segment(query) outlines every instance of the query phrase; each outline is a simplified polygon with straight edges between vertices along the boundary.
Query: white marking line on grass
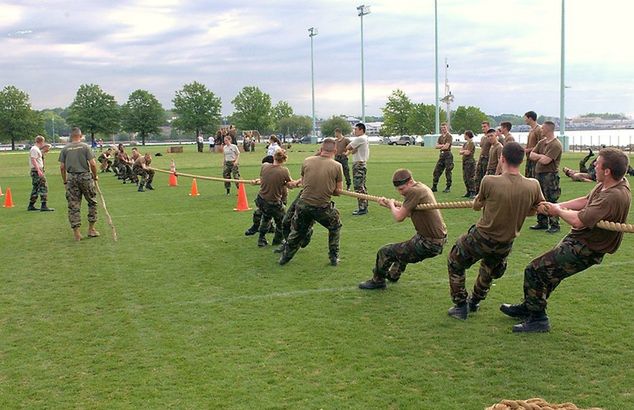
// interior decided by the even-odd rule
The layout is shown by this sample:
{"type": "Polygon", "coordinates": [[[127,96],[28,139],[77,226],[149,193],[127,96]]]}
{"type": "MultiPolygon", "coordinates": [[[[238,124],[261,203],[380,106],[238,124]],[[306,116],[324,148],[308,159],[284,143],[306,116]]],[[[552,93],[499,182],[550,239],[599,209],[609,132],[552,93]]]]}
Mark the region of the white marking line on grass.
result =
{"type": "MultiPolygon", "coordinates": [[[[279,298],[291,298],[307,296],[324,293],[335,293],[350,292],[354,291],[360,294],[368,291],[361,291],[356,285],[334,288],[302,289],[284,292],[275,292],[267,294],[253,295],[244,295],[221,297],[197,300],[169,303],[169,305],[177,306],[192,305],[201,304],[199,305],[216,304],[228,304],[241,301],[255,301],[279,298]]],[[[433,280],[416,280],[407,283],[407,286],[413,285],[418,286],[436,285],[449,282],[447,278],[433,280]]],[[[606,264],[596,265],[605,268],[629,264],[629,262],[624,261],[622,262],[614,262],[606,264]]],[[[518,271],[514,272],[508,272],[502,277],[516,277],[522,275],[524,271],[518,271]]],[[[151,307],[152,305],[139,306],[146,308],[151,307]]]]}

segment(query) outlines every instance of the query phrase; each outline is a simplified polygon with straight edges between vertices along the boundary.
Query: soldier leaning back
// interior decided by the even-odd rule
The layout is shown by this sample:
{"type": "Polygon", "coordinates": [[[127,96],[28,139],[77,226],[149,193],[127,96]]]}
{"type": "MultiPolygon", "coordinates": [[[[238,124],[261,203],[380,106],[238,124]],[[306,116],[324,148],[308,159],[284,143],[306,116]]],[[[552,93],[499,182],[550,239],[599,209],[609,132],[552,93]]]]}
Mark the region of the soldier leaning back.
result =
{"type": "Polygon", "coordinates": [[[95,229],[95,224],[97,220],[97,208],[95,183],[98,179],[96,161],[93,153],[89,146],[81,141],[83,136],[80,128],[74,127],[71,131],[71,142],[62,149],[59,158],[61,175],[63,182],[66,186],[66,196],[68,203],[68,216],[71,227],[73,230],[75,241],[83,239],[80,232],[81,220],[80,212],[82,196],[86,198],[88,205],[88,220],[89,224],[88,237],[98,237],[99,233],[95,229]]]}

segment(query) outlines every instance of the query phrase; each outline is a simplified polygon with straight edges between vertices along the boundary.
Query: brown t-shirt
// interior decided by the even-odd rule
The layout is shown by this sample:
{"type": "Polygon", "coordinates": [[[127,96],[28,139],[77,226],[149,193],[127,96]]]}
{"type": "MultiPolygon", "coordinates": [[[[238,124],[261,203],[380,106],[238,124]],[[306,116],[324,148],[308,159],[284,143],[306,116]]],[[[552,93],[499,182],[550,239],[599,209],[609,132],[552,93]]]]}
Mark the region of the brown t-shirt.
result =
{"type": "Polygon", "coordinates": [[[487,157],[489,156],[490,144],[487,139],[486,134],[484,134],[480,142],[480,149],[481,147],[480,157],[487,157]]]}
{"type": "Polygon", "coordinates": [[[286,191],[286,183],[292,180],[288,169],[283,166],[266,163],[262,165],[260,175],[260,190],[259,194],[265,201],[272,202],[280,202],[282,199],[286,191]]]}
{"type": "Polygon", "coordinates": [[[301,195],[301,199],[308,204],[319,207],[329,205],[331,197],[337,187],[337,183],[343,181],[343,170],[341,164],[330,158],[319,156],[312,156],[305,159],[301,169],[303,189],[301,195]]]}
{"type": "Polygon", "coordinates": [[[598,183],[587,196],[588,201],[585,207],[579,211],[578,216],[581,221],[586,227],[582,229],[572,229],[568,236],[580,241],[593,251],[613,254],[619,247],[623,237],[623,232],[615,232],[602,229],[595,227],[596,223],[602,220],[625,223],[628,215],[631,203],[631,192],[629,184],[625,177],[618,184],[603,191],[603,183],[598,183]]]}
{"type": "Polygon", "coordinates": [[[542,138],[542,130],[540,125],[538,125],[530,131],[528,135],[527,140],[526,148],[534,148],[537,144],[542,138]]]}
{"type": "Polygon", "coordinates": [[[534,213],[534,209],[544,198],[539,183],[536,179],[530,178],[517,174],[517,175],[506,173],[497,176],[489,175],[484,177],[481,184],[479,194],[475,197],[474,210],[484,209],[482,215],[476,224],[479,231],[489,238],[499,242],[507,243],[512,241],[518,236],[526,217],[534,213]]]}
{"type": "Polygon", "coordinates": [[[503,145],[496,139],[495,144],[491,145],[489,153],[489,157],[487,167],[487,174],[491,175],[495,175],[497,173],[499,160],[502,152],[503,145]]]}
{"type": "Polygon", "coordinates": [[[430,188],[420,182],[416,182],[404,195],[403,207],[410,210],[410,217],[417,233],[426,238],[439,239],[445,238],[447,234],[447,229],[441,214],[439,210],[417,210],[415,209],[418,204],[429,203],[436,203],[434,195],[430,188]]]}
{"type": "Polygon", "coordinates": [[[536,162],[535,173],[548,173],[557,172],[561,158],[563,149],[562,145],[558,139],[555,138],[549,142],[545,139],[539,141],[532,151],[538,154],[542,154],[552,159],[550,163],[546,164],[542,164],[538,161],[536,162]]]}
{"type": "Polygon", "coordinates": [[[449,148],[445,149],[441,149],[441,152],[450,152],[451,150],[451,145],[453,140],[452,135],[447,133],[448,134],[442,134],[442,135],[438,137],[437,144],[445,144],[449,143],[449,148]]]}
{"type": "Polygon", "coordinates": [[[463,162],[468,161],[466,160],[471,160],[474,158],[475,146],[475,145],[472,140],[470,141],[466,141],[463,145],[462,149],[465,150],[469,150],[471,154],[465,155],[463,155],[463,162]]]}
{"type": "Polygon", "coordinates": [[[350,143],[350,139],[345,137],[344,137],[340,139],[342,140],[335,139],[336,153],[336,155],[342,155],[346,152],[346,148],[350,143]]]}
{"type": "Polygon", "coordinates": [[[505,145],[510,142],[515,142],[515,138],[510,133],[506,136],[504,136],[503,145],[505,145]]]}

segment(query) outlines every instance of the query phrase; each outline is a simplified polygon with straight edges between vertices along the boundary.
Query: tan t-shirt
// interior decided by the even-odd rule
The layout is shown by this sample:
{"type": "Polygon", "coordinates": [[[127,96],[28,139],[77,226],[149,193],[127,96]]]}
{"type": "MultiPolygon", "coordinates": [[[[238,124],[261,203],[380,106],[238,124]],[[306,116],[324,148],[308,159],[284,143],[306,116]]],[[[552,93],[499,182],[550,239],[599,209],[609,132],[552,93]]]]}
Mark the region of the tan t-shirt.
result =
{"type": "Polygon", "coordinates": [[[449,147],[446,149],[441,149],[441,152],[450,152],[451,150],[451,145],[453,140],[452,135],[447,133],[448,134],[442,134],[442,135],[438,137],[437,143],[438,145],[443,144],[449,144],[449,147]]]}
{"type": "Polygon", "coordinates": [[[488,162],[487,167],[487,174],[492,175],[497,174],[498,166],[500,157],[502,153],[503,146],[497,139],[494,144],[490,147],[488,162]]]}
{"type": "Polygon", "coordinates": [[[344,137],[339,140],[335,139],[336,153],[336,155],[342,155],[346,152],[346,148],[350,143],[350,139],[345,137],[344,137]]]}
{"type": "Polygon", "coordinates": [[[542,164],[538,161],[536,162],[535,173],[544,173],[557,172],[561,158],[563,149],[562,145],[556,137],[548,143],[546,139],[539,140],[533,151],[534,153],[545,155],[553,160],[548,164],[542,164]]]}
{"type": "Polygon", "coordinates": [[[418,204],[429,203],[436,203],[434,195],[430,188],[420,182],[416,182],[407,192],[404,196],[403,206],[410,211],[410,217],[417,233],[426,238],[439,239],[445,238],[447,234],[447,229],[441,214],[439,210],[417,210],[415,209],[418,204]]]}
{"type": "Polygon", "coordinates": [[[613,254],[619,247],[623,237],[623,232],[615,232],[602,229],[595,227],[596,223],[602,220],[625,223],[628,215],[631,203],[631,192],[629,184],[625,177],[618,184],[603,191],[603,183],[598,183],[587,196],[588,201],[585,207],[579,211],[578,216],[581,221],[587,228],[581,229],[572,229],[568,236],[579,240],[595,252],[608,253],[613,254]]]}
{"type": "Polygon", "coordinates": [[[312,156],[305,159],[301,169],[303,189],[301,195],[301,199],[309,205],[318,206],[325,206],[330,203],[331,197],[337,187],[337,183],[343,181],[343,170],[341,164],[330,158],[319,156],[312,156]]]}
{"type": "Polygon", "coordinates": [[[140,156],[136,158],[133,164],[134,167],[141,167],[144,165],[142,164],[150,165],[151,163],[151,158],[147,161],[146,162],[145,156],[140,156]]]}
{"type": "Polygon", "coordinates": [[[489,238],[499,242],[511,242],[518,236],[526,217],[534,213],[533,209],[544,200],[539,183],[536,179],[506,173],[497,176],[489,175],[484,177],[481,184],[479,194],[475,197],[474,210],[484,209],[482,215],[476,224],[479,231],[489,238]]]}
{"type": "Polygon", "coordinates": [[[506,136],[504,136],[503,145],[505,145],[509,143],[510,142],[515,142],[515,138],[510,133],[506,136]]]}
{"type": "Polygon", "coordinates": [[[462,149],[465,150],[469,150],[471,154],[465,155],[463,155],[463,162],[470,160],[473,160],[474,156],[475,149],[475,145],[472,140],[470,141],[466,141],[463,145],[462,149]]]}
{"type": "Polygon", "coordinates": [[[480,142],[480,149],[481,147],[480,157],[487,157],[489,156],[490,144],[487,139],[486,134],[484,134],[480,142]]]}
{"type": "Polygon", "coordinates": [[[286,191],[286,183],[292,180],[291,178],[289,170],[283,166],[266,163],[262,165],[260,175],[260,190],[259,194],[265,201],[272,202],[280,202],[286,191]]]}
{"type": "Polygon", "coordinates": [[[59,160],[60,163],[64,163],[66,172],[71,173],[81,173],[90,172],[89,163],[90,160],[95,158],[94,154],[88,145],[82,142],[72,142],[63,147],[60,153],[59,160]]]}
{"type": "Polygon", "coordinates": [[[226,161],[234,161],[238,158],[239,154],[239,149],[236,145],[232,144],[228,144],[230,145],[224,145],[223,147],[224,159],[226,161]]]}
{"type": "Polygon", "coordinates": [[[528,135],[527,140],[526,148],[534,148],[537,144],[542,138],[542,130],[540,125],[538,125],[530,131],[528,135]]]}

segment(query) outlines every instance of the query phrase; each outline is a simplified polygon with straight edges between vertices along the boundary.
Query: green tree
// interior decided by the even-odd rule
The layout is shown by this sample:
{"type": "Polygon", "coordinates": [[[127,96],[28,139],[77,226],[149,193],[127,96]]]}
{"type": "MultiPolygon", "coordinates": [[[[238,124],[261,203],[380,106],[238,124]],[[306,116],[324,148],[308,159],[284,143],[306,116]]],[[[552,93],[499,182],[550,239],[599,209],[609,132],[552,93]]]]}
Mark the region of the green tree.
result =
{"type": "Polygon", "coordinates": [[[258,87],[252,86],[247,86],[242,89],[232,101],[234,108],[234,112],[230,117],[231,121],[238,129],[247,130],[257,130],[264,135],[272,130],[272,108],[271,97],[267,94],[261,91],[258,87]]]}
{"type": "Polygon", "coordinates": [[[14,86],[6,86],[0,93],[0,140],[4,141],[11,141],[12,150],[15,150],[15,143],[16,139],[20,139],[31,138],[37,134],[43,133],[43,120],[40,113],[32,110],[28,94],[20,90],[14,86]]]}
{"type": "Polygon", "coordinates": [[[207,89],[205,85],[195,82],[184,85],[182,90],[177,91],[173,100],[174,106],[174,113],[179,116],[172,123],[173,126],[180,130],[187,132],[195,132],[197,138],[201,132],[210,133],[215,132],[221,123],[221,100],[211,91],[207,89]]]}
{"type": "MultiPolygon", "coordinates": [[[[418,104],[413,103],[406,121],[408,132],[413,135],[421,135],[430,134],[435,132],[435,106],[432,104],[426,104],[422,103],[418,104]]],[[[446,113],[444,110],[440,110],[440,120],[441,122],[446,120],[446,113]]]]}
{"type": "Polygon", "coordinates": [[[141,137],[142,145],[145,145],[146,137],[150,135],[160,133],[160,127],[165,121],[165,112],[162,106],[155,96],[147,91],[139,89],[133,92],[129,97],[128,101],[122,107],[122,126],[125,131],[132,132],[137,132],[141,137]]]}
{"type": "Polygon", "coordinates": [[[75,99],[69,107],[67,121],[72,127],[76,126],[81,128],[83,132],[90,135],[92,144],[95,140],[95,134],[99,133],[107,136],[118,132],[120,128],[120,110],[114,97],[106,93],[97,84],[82,84],[78,90],[75,99]]]}
{"type": "Polygon", "coordinates": [[[280,119],[278,123],[279,131],[285,135],[306,135],[310,133],[312,129],[312,119],[308,116],[303,116],[293,115],[291,116],[280,119]]]}
{"type": "Polygon", "coordinates": [[[382,132],[385,136],[409,134],[410,132],[407,124],[413,104],[407,95],[401,89],[395,89],[388,98],[386,105],[382,109],[384,116],[384,122],[382,128],[382,132]]]}
{"type": "Polygon", "coordinates": [[[294,115],[293,109],[288,102],[284,101],[280,101],[272,108],[272,116],[275,123],[275,131],[282,132],[284,131],[280,127],[280,121],[283,119],[288,118],[294,115]]]}
{"type": "Polygon", "coordinates": [[[339,116],[334,116],[329,119],[321,123],[320,130],[321,128],[321,135],[324,137],[334,137],[334,133],[336,128],[340,128],[344,135],[348,134],[352,131],[352,127],[346,119],[339,116]]]}
{"type": "MultiPolygon", "coordinates": [[[[462,133],[467,130],[471,130],[477,133],[481,126],[481,122],[489,120],[488,116],[477,107],[471,106],[459,106],[453,114],[451,120],[451,125],[454,132],[462,133]]],[[[490,124],[493,126],[496,124],[490,124]]]]}

